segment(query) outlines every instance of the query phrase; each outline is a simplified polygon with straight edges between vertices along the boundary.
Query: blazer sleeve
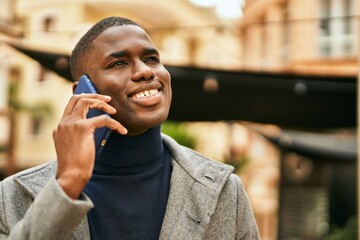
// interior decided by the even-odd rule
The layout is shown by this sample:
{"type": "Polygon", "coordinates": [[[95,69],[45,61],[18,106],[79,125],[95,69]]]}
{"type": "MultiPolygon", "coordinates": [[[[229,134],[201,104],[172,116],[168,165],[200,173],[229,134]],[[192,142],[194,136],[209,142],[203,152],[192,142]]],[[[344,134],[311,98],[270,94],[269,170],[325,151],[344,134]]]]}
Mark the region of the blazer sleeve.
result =
{"type": "Polygon", "coordinates": [[[236,240],[256,240],[260,239],[258,229],[256,222],[251,205],[243,185],[240,179],[237,175],[233,174],[230,177],[232,181],[236,182],[237,188],[237,214],[236,229],[237,227],[236,236],[236,240]]]}
{"type": "Polygon", "coordinates": [[[27,239],[31,240],[60,239],[69,239],[80,222],[86,215],[93,205],[90,199],[83,194],[78,200],[74,200],[68,197],[58,184],[55,178],[52,178],[36,197],[31,204],[28,199],[16,199],[19,195],[13,194],[20,190],[6,188],[1,182],[0,186],[0,239],[10,239],[14,240],[27,239]],[[30,203],[30,207],[26,210],[21,208],[26,208],[30,203]],[[22,217],[21,212],[27,212],[22,217]]]}

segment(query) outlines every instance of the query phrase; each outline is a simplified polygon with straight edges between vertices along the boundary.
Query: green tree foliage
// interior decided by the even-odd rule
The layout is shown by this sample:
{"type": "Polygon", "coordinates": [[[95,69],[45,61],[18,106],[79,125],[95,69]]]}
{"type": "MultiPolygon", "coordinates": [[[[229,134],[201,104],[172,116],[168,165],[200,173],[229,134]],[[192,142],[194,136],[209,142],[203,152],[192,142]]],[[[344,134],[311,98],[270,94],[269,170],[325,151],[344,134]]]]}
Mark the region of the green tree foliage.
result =
{"type": "Polygon", "coordinates": [[[195,147],[196,142],[195,138],[191,135],[181,122],[170,121],[166,121],[166,122],[162,124],[162,132],[170,136],[175,139],[178,143],[184,146],[194,149],[195,147]]]}
{"type": "Polygon", "coordinates": [[[349,218],[345,226],[342,228],[337,227],[333,229],[330,233],[325,239],[326,240],[354,240],[358,239],[358,228],[357,217],[351,217],[353,218],[349,218]]]}
{"type": "Polygon", "coordinates": [[[38,102],[31,104],[30,104],[20,101],[19,97],[19,93],[18,85],[13,83],[9,85],[8,94],[8,104],[10,111],[19,112],[25,112],[29,113],[34,116],[52,116],[53,114],[52,107],[48,102],[44,101],[38,102]]]}

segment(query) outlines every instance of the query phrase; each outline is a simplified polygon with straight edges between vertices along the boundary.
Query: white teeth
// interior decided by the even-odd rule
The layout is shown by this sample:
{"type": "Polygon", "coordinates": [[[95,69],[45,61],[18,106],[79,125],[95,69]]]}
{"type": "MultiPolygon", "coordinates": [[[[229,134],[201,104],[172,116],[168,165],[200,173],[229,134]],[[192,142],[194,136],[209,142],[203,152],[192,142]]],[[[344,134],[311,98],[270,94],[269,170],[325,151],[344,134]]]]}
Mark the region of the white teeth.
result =
{"type": "Polygon", "coordinates": [[[139,99],[150,96],[152,96],[158,93],[158,89],[149,89],[151,90],[146,90],[142,92],[138,93],[135,96],[134,94],[134,98],[139,99]]]}

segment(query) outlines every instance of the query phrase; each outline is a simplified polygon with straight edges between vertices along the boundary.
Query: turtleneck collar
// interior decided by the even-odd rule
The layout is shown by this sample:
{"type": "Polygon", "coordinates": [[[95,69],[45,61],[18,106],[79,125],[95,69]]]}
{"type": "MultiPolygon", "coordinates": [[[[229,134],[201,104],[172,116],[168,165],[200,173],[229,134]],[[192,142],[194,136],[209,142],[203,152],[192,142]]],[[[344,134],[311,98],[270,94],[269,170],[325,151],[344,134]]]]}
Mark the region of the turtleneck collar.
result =
{"type": "Polygon", "coordinates": [[[160,158],[163,152],[163,146],[161,136],[160,126],[150,129],[142,135],[134,136],[127,136],[121,135],[115,132],[112,132],[100,156],[98,156],[96,160],[96,164],[95,168],[99,167],[102,168],[106,166],[114,168],[114,167],[121,168],[135,168],[147,165],[152,162],[160,158]],[[98,166],[102,164],[102,167],[98,166]]]}

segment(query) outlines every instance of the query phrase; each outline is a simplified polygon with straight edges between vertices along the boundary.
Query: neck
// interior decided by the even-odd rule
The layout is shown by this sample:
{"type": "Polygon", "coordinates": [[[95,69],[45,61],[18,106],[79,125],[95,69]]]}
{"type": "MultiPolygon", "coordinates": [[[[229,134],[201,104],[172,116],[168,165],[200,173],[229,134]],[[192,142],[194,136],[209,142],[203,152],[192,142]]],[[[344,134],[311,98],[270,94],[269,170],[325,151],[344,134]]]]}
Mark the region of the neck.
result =
{"type": "Polygon", "coordinates": [[[131,167],[135,167],[144,165],[159,158],[163,152],[163,148],[161,136],[160,126],[150,129],[144,133],[140,135],[134,136],[127,136],[121,135],[115,132],[112,132],[109,139],[106,144],[101,155],[97,157],[96,161],[109,166],[126,168],[131,167]]]}

